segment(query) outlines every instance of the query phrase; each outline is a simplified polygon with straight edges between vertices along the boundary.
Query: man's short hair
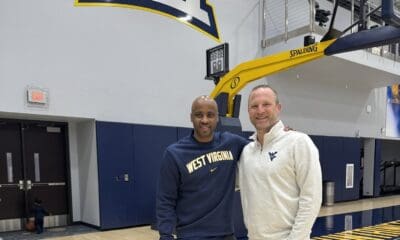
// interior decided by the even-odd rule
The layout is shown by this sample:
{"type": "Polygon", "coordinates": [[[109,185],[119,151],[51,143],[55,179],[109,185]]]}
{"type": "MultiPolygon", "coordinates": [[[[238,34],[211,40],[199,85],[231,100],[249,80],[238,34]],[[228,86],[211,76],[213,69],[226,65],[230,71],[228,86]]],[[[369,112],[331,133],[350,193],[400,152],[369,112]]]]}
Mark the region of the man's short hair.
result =
{"type": "Polygon", "coordinates": [[[269,85],[267,84],[261,84],[256,86],[251,90],[249,97],[250,95],[251,97],[251,95],[254,91],[258,89],[263,88],[271,89],[275,95],[276,100],[275,101],[277,105],[279,102],[278,94],[276,90],[269,85]]]}

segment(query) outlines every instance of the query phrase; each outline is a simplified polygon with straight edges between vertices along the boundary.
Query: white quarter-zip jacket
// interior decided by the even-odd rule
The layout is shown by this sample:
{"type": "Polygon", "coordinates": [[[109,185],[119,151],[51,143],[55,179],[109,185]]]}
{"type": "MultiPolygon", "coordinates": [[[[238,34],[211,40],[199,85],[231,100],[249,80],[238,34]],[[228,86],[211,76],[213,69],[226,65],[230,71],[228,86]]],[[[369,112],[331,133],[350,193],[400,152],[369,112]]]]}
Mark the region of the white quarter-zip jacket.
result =
{"type": "Polygon", "coordinates": [[[284,124],[280,120],[269,132],[264,135],[264,142],[263,146],[258,142],[256,132],[252,137],[255,141],[248,144],[243,150],[239,163],[239,184],[245,224],[248,230],[249,240],[303,240],[310,239],[311,229],[320,209],[322,198],[322,177],[318,150],[310,138],[306,134],[296,131],[284,131],[284,124]]]}

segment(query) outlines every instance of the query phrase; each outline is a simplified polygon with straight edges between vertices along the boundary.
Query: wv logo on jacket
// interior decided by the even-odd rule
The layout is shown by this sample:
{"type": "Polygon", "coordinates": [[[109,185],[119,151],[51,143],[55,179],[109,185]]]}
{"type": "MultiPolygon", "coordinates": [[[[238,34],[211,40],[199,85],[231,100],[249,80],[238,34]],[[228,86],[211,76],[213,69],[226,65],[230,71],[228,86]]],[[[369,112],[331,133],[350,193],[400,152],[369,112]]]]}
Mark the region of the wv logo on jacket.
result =
{"type": "Polygon", "coordinates": [[[204,33],[220,43],[220,39],[213,8],[206,0],[190,0],[192,1],[184,0],[75,0],[75,6],[112,6],[134,8],[155,12],[162,15],[172,17],[179,21],[188,25],[199,31],[204,33]]]}
{"type": "Polygon", "coordinates": [[[268,152],[270,160],[271,161],[273,161],[276,157],[277,151],[273,152],[268,152]]]}

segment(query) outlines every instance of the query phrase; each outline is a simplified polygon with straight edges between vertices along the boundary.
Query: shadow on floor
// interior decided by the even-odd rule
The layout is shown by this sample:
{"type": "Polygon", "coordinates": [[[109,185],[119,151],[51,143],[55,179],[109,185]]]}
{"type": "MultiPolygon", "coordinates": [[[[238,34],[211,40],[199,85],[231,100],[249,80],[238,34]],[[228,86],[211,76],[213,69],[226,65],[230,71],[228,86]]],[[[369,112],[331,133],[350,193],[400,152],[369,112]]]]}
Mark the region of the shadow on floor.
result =
{"type": "Polygon", "coordinates": [[[6,232],[0,233],[0,240],[35,240],[51,238],[58,237],[68,236],[81,234],[93,232],[97,232],[98,230],[85,225],[76,224],[76,225],[65,226],[59,227],[48,228],[41,234],[37,234],[34,232],[21,231],[11,232],[6,232]]]}

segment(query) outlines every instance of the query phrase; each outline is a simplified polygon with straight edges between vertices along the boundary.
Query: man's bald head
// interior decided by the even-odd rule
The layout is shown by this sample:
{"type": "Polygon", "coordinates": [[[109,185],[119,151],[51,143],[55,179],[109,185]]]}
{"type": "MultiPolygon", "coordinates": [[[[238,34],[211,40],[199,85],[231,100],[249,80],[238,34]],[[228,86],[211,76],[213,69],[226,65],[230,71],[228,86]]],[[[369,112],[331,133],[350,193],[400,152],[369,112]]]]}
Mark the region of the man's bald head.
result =
{"type": "Polygon", "coordinates": [[[200,105],[207,104],[207,105],[209,104],[215,107],[215,108],[218,114],[218,108],[217,104],[215,100],[209,96],[205,95],[203,95],[194,99],[191,109],[191,110],[193,114],[194,109],[200,105]]]}
{"type": "Polygon", "coordinates": [[[191,111],[191,121],[193,124],[194,132],[194,136],[197,141],[202,142],[208,142],[212,141],[215,130],[219,119],[218,114],[218,108],[217,104],[215,100],[208,96],[203,95],[198,97],[193,101],[191,111]]]}

